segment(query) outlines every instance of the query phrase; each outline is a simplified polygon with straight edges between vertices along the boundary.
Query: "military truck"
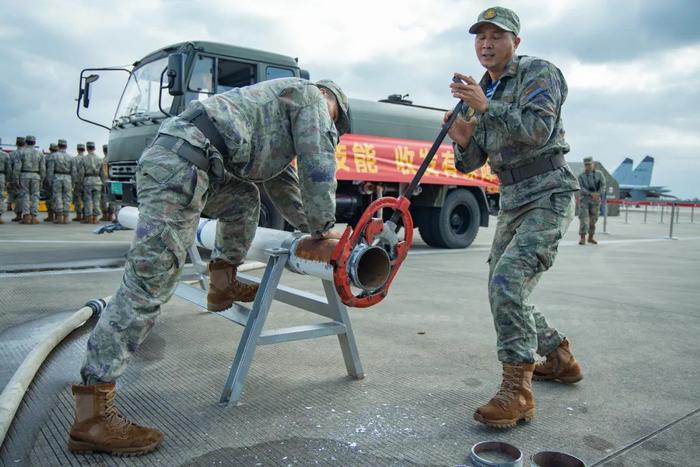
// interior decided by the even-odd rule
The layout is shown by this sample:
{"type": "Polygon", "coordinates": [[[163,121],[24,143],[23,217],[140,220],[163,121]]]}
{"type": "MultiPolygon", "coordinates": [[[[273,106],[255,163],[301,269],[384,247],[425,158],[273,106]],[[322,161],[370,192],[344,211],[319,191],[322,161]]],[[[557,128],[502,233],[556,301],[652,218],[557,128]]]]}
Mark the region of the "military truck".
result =
{"type": "MultiPolygon", "coordinates": [[[[77,112],[79,118],[109,130],[109,176],[108,191],[111,200],[123,205],[136,205],[135,171],[140,154],[153,140],[162,120],[183,111],[189,102],[232,89],[271,79],[290,77],[310,78],[308,71],[301,69],[296,58],[263,51],[212,42],[197,41],[180,43],[159,49],[133,64],[132,68],[89,68],[81,71],[77,112]],[[126,71],[129,76],[111,124],[105,125],[86,119],[80,111],[89,106],[93,87],[102,72],[126,71]]],[[[378,197],[397,195],[410,180],[440,129],[444,109],[415,105],[399,94],[377,102],[355,99],[349,99],[350,132],[342,137],[336,151],[338,187],[336,197],[338,222],[354,223],[369,204],[378,197]]],[[[412,202],[412,215],[422,237],[431,246],[447,248],[464,248],[471,244],[480,226],[488,226],[489,212],[498,204],[498,179],[485,168],[470,174],[461,174],[454,169],[454,155],[450,144],[444,144],[423,179],[412,202]]],[[[265,193],[261,190],[261,225],[281,229],[285,227],[284,219],[275,209],[265,193]]]]}

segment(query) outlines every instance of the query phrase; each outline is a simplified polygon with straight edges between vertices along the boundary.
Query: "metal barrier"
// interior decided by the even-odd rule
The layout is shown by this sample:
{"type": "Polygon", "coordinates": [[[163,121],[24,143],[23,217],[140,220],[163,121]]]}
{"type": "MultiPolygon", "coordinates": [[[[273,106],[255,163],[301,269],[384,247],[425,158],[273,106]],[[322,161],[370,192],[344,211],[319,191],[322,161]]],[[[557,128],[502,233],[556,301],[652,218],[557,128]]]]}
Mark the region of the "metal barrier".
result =
{"type": "Polygon", "coordinates": [[[607,234],[608,216],[608,205],[617,205],[624,206],[624,223],[629,224],[629,214],[630,206],[639,207],[644,206],[643,217],[643,223],[647,224],[649,212],[649,207],[660,207],[660,212],[659,223],[664,224],[666,215],[666,208],[670,207],[669,222],[669,235],[665,238],[674,239],[674,227],[681,222],[680,212],[682,208],[690,208],[690,218],[689,223],[694,223],[694,212],[696,207],[700,207],[700,203],[668,201],[639,201],[617,200],[608,200],[607,198],[603,204],[603,233],[607,234]]]}

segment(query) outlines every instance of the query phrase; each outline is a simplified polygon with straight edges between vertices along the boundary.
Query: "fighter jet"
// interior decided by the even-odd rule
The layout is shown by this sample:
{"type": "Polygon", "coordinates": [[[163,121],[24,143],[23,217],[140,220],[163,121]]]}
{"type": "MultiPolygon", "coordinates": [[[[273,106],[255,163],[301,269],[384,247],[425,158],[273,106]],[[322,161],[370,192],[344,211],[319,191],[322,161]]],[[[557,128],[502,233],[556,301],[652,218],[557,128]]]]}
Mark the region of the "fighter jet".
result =
{"type": "Polygon", "coordinates": [[[619,166],[615,170],[612,175],[618,181],[620,188],[620,198],[635,201],[642,201],[649,198],[658,198],[662,196],[671,196],[666,194],[670,192],[668,188],[661,186],[651,186],[650,184],[654,165],[654,158],[647,155],[637,167],[633,169],[633,160],[629,158],[625,158],[619,166]]]}

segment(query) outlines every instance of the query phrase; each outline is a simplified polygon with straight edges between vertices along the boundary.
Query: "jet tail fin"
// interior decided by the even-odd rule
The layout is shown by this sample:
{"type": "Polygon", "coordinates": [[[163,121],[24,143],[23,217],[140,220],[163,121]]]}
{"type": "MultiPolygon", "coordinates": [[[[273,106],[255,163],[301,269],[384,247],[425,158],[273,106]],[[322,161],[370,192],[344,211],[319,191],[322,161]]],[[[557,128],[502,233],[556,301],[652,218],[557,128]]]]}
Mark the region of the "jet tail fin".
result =
{"type": "Polygon", "coordinates": [[[654,164],[654,158],[650,156],[646,156],[638,165],[633,172],[633,184],[643,186],[649,186],[651,181],[654,164]]]}
{"type": "Polygon", "coordinates": [[[612,175],[617,180],[619,184],[633,185],[633,160],[629,158],[625,158],[622,162],[614,171],[612,175]]]}

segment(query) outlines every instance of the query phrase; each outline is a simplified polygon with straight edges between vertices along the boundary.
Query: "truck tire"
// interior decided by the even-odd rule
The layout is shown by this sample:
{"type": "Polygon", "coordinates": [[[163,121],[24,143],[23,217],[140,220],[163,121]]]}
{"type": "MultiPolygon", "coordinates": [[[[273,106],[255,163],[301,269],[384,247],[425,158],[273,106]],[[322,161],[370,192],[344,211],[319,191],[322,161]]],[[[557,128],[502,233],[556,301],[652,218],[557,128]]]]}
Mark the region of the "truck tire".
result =
{"type": "Polygon", "coordinates": [[[279,230],[285,230],[285,221],[283,217],[275,207],[266,193],[261,189],[260,196],[260,213],[258,226],[279,230]]]}
{"type": "Polygon", "coordinates": [[[480,212],[479,205],[475,197],[470,191],[463,189],[455,189],[448,194],[442,208],[430,208],[430,214],[419,216],[419,231],[424,241],[429,245],[435,247],[454,249],[468,247],[473,241],[478,231],[480,223],[480,212]]]}

